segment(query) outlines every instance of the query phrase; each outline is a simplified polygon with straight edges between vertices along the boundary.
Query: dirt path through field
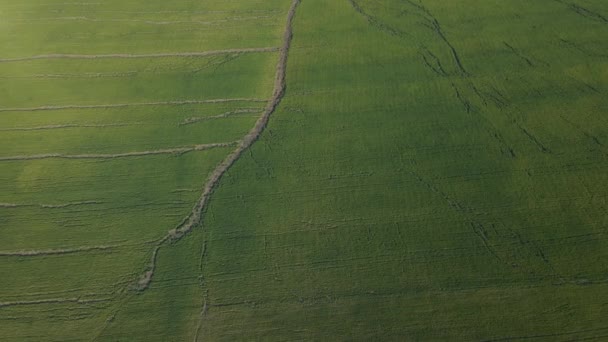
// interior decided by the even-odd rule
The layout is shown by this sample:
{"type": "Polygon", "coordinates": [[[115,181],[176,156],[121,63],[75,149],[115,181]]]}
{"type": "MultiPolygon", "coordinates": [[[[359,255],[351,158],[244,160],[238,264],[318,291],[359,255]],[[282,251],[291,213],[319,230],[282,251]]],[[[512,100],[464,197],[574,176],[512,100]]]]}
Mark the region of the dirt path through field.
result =
{"type": "MultiPolygon", "coordinates": [[[[103,204],[103,202],[97,201],[82,201],[78,202],[73,202],[58,204],[29,204],[7,203],[0,203],[0,208],[12,208],[33,207],[37,207],[45,209],[61,209],[70,207],[74,206],[95,205],[103,204]]],[[[2,254],[0,251],[0,255],[2,254]]]]}
{"type": "Polygon", "coordinates": [[[196,20],[157,21],[153,20],[129,19],[114,19],[110,18],[106,19],[100,18],[95,18],[84,16],[73,16],[69,17],[51,17],[27,19],[12,19],[16,22],[21,23],[31,23],[45,21],[75,21],[98,22],[106,23],[107,22],[132,23],[138,23],[152,25],[159,25],[163,26],[167,25],[184,24],[213,25],[232,22],[245,21],[254,21],[256,20],[274,18],[271,16],[259,16],[237,17],[231,17],[224,19],[212,20],[208,21],[196,20]]]}
{"type": "Polygon", "coordinates": [[[112,250],[122,246],[123,245],[105,245],[101,246],[82,247],[66,249],[44,250],[29,250],[9,252],[0,251],[0,257],[27,257],[42,256],[61,255],[79,253],[85,252],[102,251],[112,250]]]}
{"type": "Polygon", "coordinates": [[[169,53],[137,54],[99,54],[95,55],[77,54],[47,54],[15,58],[8,58],[0,59],[0,63],[4,63],[26,61],[45,59],[108,59],[117,58],[126,59],[149,58],[185,57],[204,57],[227,54],[244,53],[254,53],[275,52],[280,50],[276,47],[264,47],[262,48],[253,48],[233,49],[217,50],[197,52],[169,53]]]}
{"type": "Polygon", "coordinates": [[[154,102],[130,103],[109,104],[91,105],[68,105],[46,106],[23,108],[0,108],[0,112],[23,112],[46,111],[62,110],[85,109],[103,109],[122,108],[146,106],[170,106],[187,105],[224,103],[235,102],[266,102],[269,100],[254,98],[227,98],[223,99],[193,100],[170,101],[154,102]]]}
{"type": "Polygon", "coordinates": [[[244,109],[240,109],[232,111],[224,112],[224,113],[212,116],[197,117],[193,117],[186,119],[179,124],[181,126],[197,123],[203,121],[213,120],[226,118],[232,116],[241,114],[254,113],[258,113],[262,111],[262,108],[246,108],[244,109]]]}
{"type": "Polygon", "coordinates": [[[21,161],[28,160],[53,159],[113,159],[131,157],[136,157],[165,154],[172,154],[181,155],[189,152],[206,150],[215,148],[230,147],[238,144],[240,142],[230,142],[226,143],[217,143],[196,145],[188,147],[142,151],[129,152],[114,154],[79,154],[75,155],[55,154],[26,155],[16,156],[0,157],[0,162],[5,161],[21,161]]]}
{"type": "Polygon", "coordinates": [[[121,127],[130,126],[143,125],[143,122],[134,122],[130,123],[126,123],[104,124],[74,124],[52,125],[41,126],[29,127],[19,127],[5,128],[1,128],[0,131],[6,131],[10,132],[15,131],[37,131],[58,129],[77,128],[104,128],[121,127]]]}
{"type": "Polygon", "coordinates": [[[82,304],[90,304],[110,301],[112,298],[88,299],[82,299],[78,297],[72,298],[66,298],[46,299],[30,301],[1,302],[0,303],[0,308],[19,306],[37,305],[44,304],[65,304],[69,303],[82,304]]]}
{"type": "Polygon", "coordinates": [[[282,99],[284,95],[286,87],[285,77],[286,78],[287,59],[292,37],[292,25],[297,7],[300,3],[300,0],[293,0],[287,15],[287,20],[282,45],[280,49],[279,58],[276,70],[273,93],[264,111],[251,130],[244,138],[233,152],[223,160],[209,176],[206,182],[201,195],[188,217],[185,218],[183,222],[174,229],[170,230],[166,236],[159,243],[158,248],[155,249],[149,265],[145,272],[140,278],[137,285],[138,290],[142,291],[148,288],[153,278],[159,248],[164,244],[170,241],[176,241],[181,239],[195,227],[201,221],[201,217],[212,194],[221,178],[232,165],[237,161],[244,151],[251,147],[265,129],[271,115],[275,110],[282,99]]]}

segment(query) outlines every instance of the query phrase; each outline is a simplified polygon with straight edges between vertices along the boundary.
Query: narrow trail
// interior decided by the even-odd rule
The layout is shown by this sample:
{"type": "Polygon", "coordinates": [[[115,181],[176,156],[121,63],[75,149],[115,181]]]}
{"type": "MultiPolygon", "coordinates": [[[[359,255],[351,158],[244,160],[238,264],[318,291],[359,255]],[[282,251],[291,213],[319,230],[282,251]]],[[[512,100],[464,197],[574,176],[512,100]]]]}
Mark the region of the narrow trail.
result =
{"type": "Polygon", "coordinates": [[[144,124],[143,122],[135,122],[131,123],[126,123],[104,124],[74,124],[52,125],[41,126],[29,127],[20,127],[4,128],[0,129],[0,131],[8,132],[17,131],[38,131],[59,129],[78,128],[106,128],[117,127],[136,126],[140,126],[144,124]]]}
{"type": "Polygon", "coordinates": [[[123,108],[147,106],[172,106],[187,105],[224,103],[235,102],[266,102],[269,100],[256,98],[228,98],[224,99],[194,100],[169,101],[132,103],[107,104],[91,105],[68,105],[46,106],[23,108],[0,108],[0,112],[24,112],[47,111],[85,109],[102,109],[123,108]]]}
{"type": "Polygon", "coordinates": [[[264,111],[251,130],[238,145],[236,149],[221,162],[209,176],[206,182],[201,195],[199,199],[189,215],[175,228],[169,231],[167,235],[159,241],[153,252],[150,262],[146,270],[137,283],[137,290],[144,291],[149,287],[156,269],[156,263],[159,250],[166,242],[175,242],[181,239],[200,223],[202,215],[209,201],[211,195],[222,177],[231,166],[239,159],[243,152],[250,148],[259,137],[266,127],[272,113],[274,112],[284,96],[286,88],[286,74],[288,54],[291,43],[293,33],[292,28],[293,19],[301,0],[293,0],[287,15],[286,25],[283,37],[282,45],[280,49],[279,58],[276,70],[273,93],[264,111]]]}
{"type": "Polygon", "coordinates": [[[134,123],[114,124],[75,124],[53,125],[42,126],[30,127],[22,127],[4,128],[0,129],[0,131],[6,132],[17,131],[38,131],[59,129],[76,128],[99,128],[120,127],[140,125],[144,123],[138,122],[134,123]]]}
{"type": "Polygon", "coordinates": [[[18,251],[10,252],[0,251],[0,257],[30,257],[43,256],[62,255],[79,253],[86,252],[101,251],[105,251],[115,249],[123,245],[104,245],[102,246],[98,246],[82,247],[67,249],[43,250],[32,250],[18,251]]]}
{"type": "Polygon", "coordinates": [[[139,23],[143,24],[164,26],[168,25],[185,24],[212,25],[216,25],[225,23],[265,19],[272,18],[272,16],[261,16],[239,17],[233,17],[222,19],[208,21],[194,20],[170,21],[159,21],[135,19],[106,19],[94,18],[83,16],[75,16],[71,17],[53,17],[29,19],[15,19],[14,22],[25,24],[29,24],[37,22],[54,21],[74,21],[97,22],[105,23],[110,22],[139,23]]]}
{"type": "MultiPolygon", "coordinates": [[[[0,208],[11,208],[32,207],[37,207],[47,209],[59,209],[66,208],[74,206],[93,205],[103,204],[103,202],[97,201],[82,201],[78,202],[74,202],[59,204],[29,204],[7,203],[0,203],[0,208]]],[[[2,254],[0,251],[0,255],[2,254]]]]}
{"type": "Polygon", "coordinates": [[[265,109],[255,108],[250,108],[248,109],[240,109],[232,111],[225,112],[221,114],[211,116],[197,117],[193,117],[186,119],[179,124],[181,126],[197,123],[203,121],[213,120],[225,118],[232,116],[235,116],[241,114],[254,113],[258,113],[263,111],[265,109]]]}
{"type": "Polygon", "coordinates": [[[115,73],[94,73],[72,74],[36,74],[24,76],[0,76],[0,79],[72,79],[83,78],[87,79],[98,78],[115,78],[130,77],[134,77],[138,75],[138,71],[127,71],[129,72],[115,73]]]}
{"type": "Polygon", "coordinates": [[[78,297],[73,298],[66,298],[46,299],[31,301],[26,301],[4,302],[0,302],[0,308],[16,306],[38,305],[45,304],[62,304],[66,303],[85,304],[89,304],[110,301],[112,298],[92,299],[82,299],[78,297]]]}
{"type": "Polygon", "coordinates": [[[172,154],[181,155],[189,152],[209,150],[214,148],[231,147],[239,143],[237,142],[230,142],[226,143],[217,143],[196,145],[189,147],[143,151],[130,152],[114,154],[80,154],[76,155],[54,154],[26,155],[18,156],[0,157],[0,162],[7,161],[22,161],[29,160],[52,159],[112,159],[132,157],[136,157],[165,154],[172,154]]]}
{"type": "Polygon", "coordinates": [[[5,63],[26,61],[46,59],[130,59],[153,58],[182,57],[204,57],[227,54],[242,53],[255,53],[276,52],[280,49],[276,47],[263,47],[261,48],[252,48],[234,49],[216,50],[197,52],[169,53],[136,54],[99,54],[95,55],[77,54],[47,54],[14,58],[4,58],[0,59],[0,63],[5,63]]]}

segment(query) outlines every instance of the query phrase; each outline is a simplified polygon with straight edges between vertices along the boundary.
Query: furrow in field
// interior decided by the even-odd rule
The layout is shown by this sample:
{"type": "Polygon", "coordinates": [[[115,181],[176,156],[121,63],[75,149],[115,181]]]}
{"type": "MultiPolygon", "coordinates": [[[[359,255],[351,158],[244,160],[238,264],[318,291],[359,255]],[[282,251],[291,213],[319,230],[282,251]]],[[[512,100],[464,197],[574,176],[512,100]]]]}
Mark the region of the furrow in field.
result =
{"type": "Polygon", "coordinates": [[[587,130],[582,127],[571,120],[567,119],[564,115],[560,115],[560,119],[565,122],[576,130],[583,134],[586,137],[592,141],[597,145],[601,147],[604,147],[604,145],[598,137],[598,136],[592,134],[587,130]]]}
{"type": "Polygon", "coordinates": [[[76,297],[74,298],[62,298],[46,299],[30,301],[0,302],[0,308],[16,306],[38,305],[45,304],[63,304],[67,303],[86,304],[102,302],[111,300],[110,298],[94,299],[83,299],[76,297]]]}
{"type": "Polygon", "coordinates": [[[4,128],[0,129],[0,131],[28,131],[51,130],[55,129],[78,128],[102,128],[119,127],[140,125],[144,123],[138,122],[133,123],[99,124],[74,124],[52,125],[41,126],[29,127],[20,127],[4,128]]]}
{"type": "MultiPolygon", "coordinates": [[[[105,13],[124,14],[133,15],[156,14],[182,14],[195,15],[226,14],[249,13],[278,13],[278,10],[269,10],[261,9],[259,10],[249,10],[245,11],[239,10],[209,10],[205,11],[187,10],[172,10],[150,11],[132,11],[110,10],[99,10],[95,12],[99,13],[105,13]]],[[[20,13],[25,13],[23,12],[17,12],[20,13]]]]}
{"type": "Polygon", "coordinates": [[[29,250],[8,252],[6,251],[0,251],[0,257],[32,257],[41,256],[62,255],[79,253],[86,252],[101,251],[105,251],[115,249],[122,246],[120,245],[105,245],[101,246],[95,246],[83,247],[64,249],[42,250],[29,250]]]}
{"type": "Polygon", "coordinates": [[[36,74],[24,76],[0,76],[0,79],[66,79],[89,78],[115,78],[134,77],[138,75],[138,71],[127,71],[129,72],[113,73],[94,73],[72,74],[36,74]]]}
{"type": "Polygon", "coordinates": [[[51,21],[74,21],[97,22],[114,22],[137,23],[152,25],[158,25],[163,26],[167,25],[184,24],[211,25],[215,25],[232,22],[256,20],[272,18],[272,16],[262,16],[240,17],[233,17],[224,19],[212,20],[209,21],[195,20],[167,21],[161,21],[137,19],[110,19],[112,18],[104,19],[94,18],[83,16],[75,16],[71,17],[59,17],[37,18],[15,20],[16,22],[23,23],[27,23],[51,21]]]}
{"type": "Polygon", "coordinates": [[[252,98],[227,98],[225,99],[195,100],[172,101],[156,102],[128,103],[114,104],[84,105],[68,105],[46,106],[23,108],[0,108],[0,112],[22,112],[45,111],[67,110],[78,109],[101,109],[122,108],[146,106],[174,106],[196,104],[209,104],[218,103],[241,102],[268,102],[264,99],[252,98]]]}
{"type": "Polygon", "coordinates": [[[152,280],[156,266],[157,255],[160,247],[166,242],[179,240],[191,231],[201,221],[201,217],[212,194],[222,177],[231,166],[237,161],[244,151],[253,145],[265,128],[271,115],[275,110],[281,101],[284,95],[286,87],[286,74],[288,53],[291,43],[293,33],[292,28],[293,19],[301,0],[293,0],[290,8],[288,12],[286,25],[283,36],[283,42],[280,50],[275,77],[273,94],[261,116],[251,130],[238,145],[236,149],[220,163],[207,179],[202,194],[191,212],[183,221],[180,225],[173,229],[160,241],[158,246],[153,253],[150,264],[145,272],[140,278],[137,284],[137,289],[142,291],[148,288],[152,280]]]}
{"type": "Polygon", "coordinates": [[[511,45],[506,42],[503,42],[503,43],[511,52],[524,61],[531,67],[535,65],[534,64],[528,57],[524,55],[511,45]]]}
{"type": "Polygon", "coordinates": [[[29,204],[7,203],[0,203],[0,208],[11,208],[32,207],[37,207],[47,209],[61,209],[70,207],[74,206],[93,205],[103,204],[103,202],[97,201],[82,201],[78,202],[74,202],[59,204],[29,204]]]}
{"type": "Polygon", "coordinates": [[[218,55],[238,53],[254,53],[275,52],[280,50],[276,47],[263,47],[261,48],[253,48],[233,49],[217,50],[197,52],[169,53],[136,54],[98,54],[94,55],[80,54],[47,54],[15,58],[8,58],[0,59],[0,63],[4,63],[26,61],[45,59],[125,59],[148,58],[186,57],[204,57],[218,55]]]}
{"type": "Polygon", "coordinates": [[[404,36],[408,35],[407,33],[399,30],[391,26],[386,24],[374,16],[367,12],[363,10],[363,8],[354,0],[348,0],[355,11],[366,19],[371,26],[376,28],[389,34],[395,36],[404,36]]]}
{"type": "Polygon", "coordinates": [[[601,14],[590,9],[577,4],[573,2],[569,2],[564,0],[554,0],[554,1],[567,5],[569,9],[583,17],[596,21],[604,23],[608,23],[608,18],[601,14]]]}
{"type": "Polygon", "coordinates": [[[59,159],[111,159],[131,157],[135,157],[166,154],[172,154],[181,155],[190,152],[207,150],[215,148],[230,147],[239,143],[237,142],[230,142],[226,143],[219,143],[195,145],[190,147],[186,147],[143,151],[130,152],[114,154],[80,154],[76,155],[54,154],[26,155],[18,156],[0,157],[0,161],[16,161],[31,160],[50,159],[54,158],[59,159]]]}
{"type": "Polygon", "coordinates": [[[259,113],[264,109],[256,108],[251,108],[249,109],[242,109],[231,111],[216,115],[212,116],[200,117],[194,117],[188,118],[179,124],[180,126],[192,124],[203,121],[219,119],[240,114],[253,113],[259,113]]]}

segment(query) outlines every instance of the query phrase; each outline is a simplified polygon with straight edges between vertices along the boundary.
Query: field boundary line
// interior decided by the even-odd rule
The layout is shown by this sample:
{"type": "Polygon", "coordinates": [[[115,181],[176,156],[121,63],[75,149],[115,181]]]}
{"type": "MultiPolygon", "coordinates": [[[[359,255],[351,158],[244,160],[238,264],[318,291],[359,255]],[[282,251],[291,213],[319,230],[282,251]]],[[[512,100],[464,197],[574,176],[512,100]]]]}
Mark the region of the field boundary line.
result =
{"type": "Polygon", "coordinates": [[[17,306],[33,305],[50,304],[73,303],[80,304],[86,304],[103,302],[111,300],[109,298],[97,299],[81,299],[79,296],[74,298],[66,298],[46,299],[27,301],[4,302],[0,302],[0,308],[6,307],[17,306]]]}
{"type": "Polygon", "coordinates": [[[99,246],[95,246],[60,249],[38,250],[26,250],[16,251],[12,252],[0,251],[0,257],[29,257],[44,256],[61,255],[72,254],[76,253],[98,251],[104,251],[111,250],[124,246],[122,245],[103,245],[99,246]]]}
{"type": "Polygon", "coordinates": [[[232,111],[225,112],[221,114],[211,116],[191,117],[186,119],[179,123],[179,126],[183,126],[197,123],[202,121],[206,121],[220,119],[227,118],[231,116],[235,116],[240,114],[255,113],[260,113],[265,109],[257,108],[247,108],[245,109],[239,109],[232,111]]]}
{"type": "Polygon", "coordinates": [[[211,195],[216,188],[221,178],[240,157],[244,151],[250,148],[259,137],[266,127],[270,117],[275,111],[284,96],[286,88],[286,74],[288,54],[291,44],[293,34],[292,29],[292,25],[296,10],[302,0],[292,0],[290,8],[287,14],[286,26],[283,34],[283,40],[276,69],[273,93],[264,111],[251,130],[238,145],[236,149],[222,161],[208,177],[206,181],[201,195],[191,212],[176,228],[170,230],[166,236],[160,240],[157,246],[154,250],[149,264],[147,269],[136,284],[137,291],[143,291],[147,289],[152,281],[156,266],[159,249],[166,243],[179,241],[201,222],[202,215],[209,201],[211,195]]]}
{"type": "MultiPolygon", "coordinates": [[[[74,206],[93,205],[97,205],[102,204],[105,202],[91,200],[89,201],[71,202],[67,203],[57,204],[29,204],[7,203],[0,203],[0,208],[11,208],[32,207],[37,207],[47,209],[60,209],[74,206]]],[[[0,255],[2,254],[0,251],[0,255]]]]}
{"type": "Polygon", "coordinates": [[[100,128],[121,127],[142,125],[145,123],[139,122],[134,122],[132,123],[125,123],[103,124],[64,124],[52,125],[29,127],[20,127],[4,128],[0,128],[0,131],[4,132],[23,131],[38,131],[58,129],[79,128],[100,128]]]}
{"type": "Polygon", "coordinates": [[[119,53],[109,54],[44,54],[25,57],[9,58],[1,58],[0,63],[5,63],[26,61],[46,59],[130,59],[153,58],[184,57],[204,57],[227,54],[255,53],[276,52],[280,49],[276,47],[263,47],[261,48],[252,48],[232,49],[216,50],[197,52],[167,53],[132,54],[119,53]]]}
{"type": "Polygon", "coordinates": [[[173,106],[197,104],[210,104],[236,102],[266,102],[269,100],[256,98],[227,98],[223,99],[195,100],[166,101],[152,102],[128,103],[109,104],[87,105],[66,105],[46,106],[19,108],[0,108],[0,112],[22,112],[45,111],[67,110],[80,109],[101,109],[124,108],[146,106],[173,106]]]}
{"type": "Polygon", "coordinates": [[[185,24],[212,25],[216,25],[224,23],[240,22],[245,21],[256,21],[256,20],[273,18],[273,16],[260,16],[238,17],[231,17],[224,19],[211,20],[205,21],[201,20],[163,21],[136,19],[129,19],[109,18],[105,19],[101,18],[96,18],[84,16],[72,16],[70,17],[47,17],[27,19],[14,19],[14,22],[19,23],[30,23],[52,21],[74,21],[97,22],[114,22],[139,23],[153,25],[166,25],[185,24]]]}
{"type": "Polygon", "coordinates": [[[189,152],[198,151],[202,151],[216,148],[231,147],[238,144],[238,140],[234,142],[205,144],[177,148],[130,152],[113,154],[78,154],[74,155],[56,154],[24,155],[18,156],[0,157],[0,162],[5,161],[41,160],[42,159],[112,159],[132,157],[137,157],[153,155],[170,154],[181,155],[189,152]]]}

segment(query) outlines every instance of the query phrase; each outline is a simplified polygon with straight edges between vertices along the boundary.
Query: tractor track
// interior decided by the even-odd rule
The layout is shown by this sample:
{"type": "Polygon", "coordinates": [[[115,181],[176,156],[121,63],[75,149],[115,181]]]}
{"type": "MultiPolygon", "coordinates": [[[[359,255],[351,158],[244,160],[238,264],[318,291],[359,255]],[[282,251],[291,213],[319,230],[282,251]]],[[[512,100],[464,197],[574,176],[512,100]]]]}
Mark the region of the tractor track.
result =
{"type": "Polygon", "coordinates": [[[43,256],[62,255],[80,253],[85,252],[102,251],[106,251],[115,249],[122,246],[120,245],[106,245],[102,246],[97,246],[83,247],[63,249],[45,250],[24,250],[20,251],[8,252],[0,251],[0,257],[30,257],[43,256]]]}
{"type": "Polygon", "coordinates": [[[114,154],[82,154],[70,155],[53,153],[53,154],[28,155],[16,156],[0,157],[0,162],[7,161],[23,161],[30,160],[53,159],[114,159],[132,157],[137,157],[153,155],[170,154],[181,155],[189,152],[209,150],[215,148],[230,147],[239,143],[237,142],[229,142],[227,143],[217,143],[196,145],[188,147],[142,151],[129,152],[114,154]]]}
{"type": "MultiPolygon", "coordinates": [[[[7,203],[0,203],[0,208],[10,208],[33,207],[37,207],[47,209],[61,209],[70,207],[75,206],[92,205],[96,205],[103,204],[103,202],[97,201],[81,201],[79,202],[73,202],[61,204],[29,204],[7,203]]],[[[0,255],[2,255],[2,252],[0,252],[0,255]]]]}
{"type": "Polygon", "coordinates": [[[19,306],[37,305],[46,304],[63,304],[67,303],[82,304],[87,304],[103,302],[111,300],[109,298],[93,299],[82,299],[78,297],[73,298],[63,298],[49,299],[45,299],[30,301],[1,302],[0,303],[0,308],[19,306]]]}
{"type": "Polygon", "coordinates": [[[252,108],[247,109],[240,109],[232,111],[225,112],[221,114],[211,116],[197,117],[193,117],[186,119],[178,124],[181,126],[197,123],[203,121],[221,119],[241,114],[254,113],[260,113],[265,109],[252,108]]]}
{"type": "Polygon", "coordinates": [[[29,127],[20,127],[4,128],[0,129],[0,131],[6,132],[17,131],[38,131],[58,129],[77,128],[101,128],[120,127],[141,125],[144,123],[138,122],[134,122],[132,123],[126,123],[104,124],[74,124],[52,125],[41,126],[29,127]]]}
{"type": "Polygon", "coordinates": [[[158,21],[152,20],[130,19],[103,19],[84,16],[73,16],[71,17],[51,17],[45,18],[23,19],[18,19],[14,21],[16,22],[24,24],[30,24],[38,22],[55,21],[73,21],[96,22],[106,23],[111,22],[138,23],[144,24],[165,26],[170,25],[188,24],[203,25],[217,25],[234,22],[245,21],[252,21],[272,18],[272,16],[233,17],[209,21],[193,20],[171,21],[158,21]]]}
{"type": "Polygon", "coordinates": [[[252,48],[234,49],[216,50],[197,52],[169,53],[134,54],[98,54],[94,55],[82,54],[45,54],[32,56],[12,58],[4,58],[0,59],[0,63],[5,63],[26,61],[46,59],[130,59],[153,58],[184,57],[205,57],[219,55],[239,53],[253,53],[276,52],[280,49],[276,47],[263,47],[261,48],[252,48]]]}
{"type": "Polygon", "coordinates": [[[123,108],[147,106],[174,106],[185,105],[208,104],[220,103],[239,102],[266,102],[269,100],[256,98],[224,98],[222,99],[196,100],[166,101],[154,102],[128,103],[109,104],[89,105],[68,105],[46,106],[23,108],[0,108],[0,112],[24,112],[47,111],[66,110],[89,109],[104,109],[123,108]]]}

